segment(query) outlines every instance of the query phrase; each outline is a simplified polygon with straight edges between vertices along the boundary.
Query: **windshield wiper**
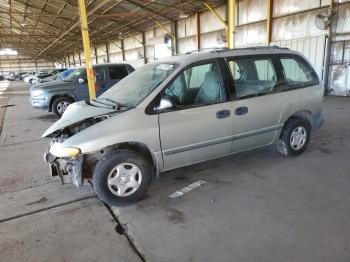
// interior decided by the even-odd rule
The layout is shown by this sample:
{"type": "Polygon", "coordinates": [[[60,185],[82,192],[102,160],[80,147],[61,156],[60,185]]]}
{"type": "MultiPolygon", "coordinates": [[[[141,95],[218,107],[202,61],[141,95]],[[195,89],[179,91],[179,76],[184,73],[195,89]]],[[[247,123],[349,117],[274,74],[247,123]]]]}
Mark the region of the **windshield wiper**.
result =
{"type": "Polygon", "coordinates": [[[97,98],[93,98],[90,100],[90,104],[92,102],[96,104],[104,105],[105,106],[108,108],[114,109],[118,109],[119,108],[119,104],[115,102],[110,103],[106,103],[102,102],[105,101],[112,102],[104,99],[97,98]]]}
{"type": "Polygon", "coordinates": [[[133,107],[125,104],[122,104],[116,101],[109,98],[100,97],[97,99],[99,99],[111,102],[112,103],[118,105],[118,107],[125,107],[129,108],[133,107]]]}

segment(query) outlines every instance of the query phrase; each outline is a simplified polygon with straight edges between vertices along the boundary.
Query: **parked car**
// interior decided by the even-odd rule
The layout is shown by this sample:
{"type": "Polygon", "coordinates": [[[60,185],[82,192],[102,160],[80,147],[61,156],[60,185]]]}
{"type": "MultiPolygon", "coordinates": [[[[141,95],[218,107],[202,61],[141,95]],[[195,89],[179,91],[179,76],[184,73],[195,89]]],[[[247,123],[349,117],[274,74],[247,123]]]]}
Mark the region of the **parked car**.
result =
{"type": "Polygon", "coordinates": [[[35,81],[34,79],[33,84],[38,83],[50,82],[53,81],[62,80],[75,70],[76,69],[61,69],[58,71],[53,72],[48,76],[43,78],[39,78],[35,81]]]}
{"type": "MultiPolygon", "coordinates": [[[[85,68],[78,68],[62,81],[57,81],[39,84],[32,86],[30,91],[31,99],[31,103],[34,108],[46,110],[60,117],[71,103],[89,98],[88,86],[85,68]]],[[[133,71],[134,71],[134,68],[128,64],[102,64],[94,66],[96,94],[100,95],[107,90],[113,85],[133,71]]]]}
{"type": "Polygon", "coordinates": [[[77,186],[81,186],[84,180],[92,180],[95,191],[101,200],[111,205],[125,205],[141,199],[151,184],[151,180],[162,172],[231,154],[272,144],[277,144],[277,149],[285,156],[298,156],[305,150],[310,140],[311,131],[320,127],[324,121],[321,115],[324,88],[314,69],[301,53],[279,48],[257,48],[222,50],[173,57],[146,65],[134,72],[97,98],[72,104],[67,109],[62,118],[45,131],[42,137],[52,137],[49,152],[44,155],[51,169],[52,175],[61,177],[63,182],[71,181],[77,186]]]}
{"type": "Polygon", "coordinates": [[[39,72],[33,75],[29,75],[24,78],[24,81],[28,83],[33,84],[34,79],[41,78],[41,77],[45,77],[49,76],[49,73],[45,71],[40,71],[42,72],[39,72]]]}
{"type": "Polygon", "coordinates": [[[71,74],[75,71],[75,68],[72,68],[68,69],[60,73],[58,77],[58,80],[62,80],[62,81],[71,74]]]}
{"type": "Polygon", "coordinates": [[[12,81],[19,80],[20,78],[20,76],[14,72],[10,72],[8,76],[7,75],[7,80],[12,81]]]}
{"type": "Polygon", "coordinates": [[[17,75],[19,75],[20,80],[24,80],[24,76],[29,73],[25,72],[21,72],[17,75]]]}
{"type": "Polygon", "coordinates": [[[43,82],[42,79],[52,77],[54,77],[61,72],[65,71],[67,69],[55,69],[50,72],[45,72],[40,74],[34,75],[36,76],[32,79],[31,83],[34,84],[41,83],[43,82]]]}

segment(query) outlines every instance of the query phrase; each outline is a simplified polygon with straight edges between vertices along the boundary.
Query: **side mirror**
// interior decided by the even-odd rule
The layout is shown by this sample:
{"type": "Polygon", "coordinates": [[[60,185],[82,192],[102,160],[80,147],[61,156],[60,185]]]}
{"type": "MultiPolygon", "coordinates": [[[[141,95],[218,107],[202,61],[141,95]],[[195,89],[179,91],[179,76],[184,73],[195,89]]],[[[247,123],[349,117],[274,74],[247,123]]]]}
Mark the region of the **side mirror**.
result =
{"type": "Polygon", "coordinates": [[[170,97],[164,96],[166,97],[162,97],[160,101],[159,106],[157,106],[153,109],[156,111],[160,111],[168,109],[175,107],[173,106],[175,105],[170,97]]]}
{"type": "Polygon", "coordinates": [[[81,84],[85,83],[85,80],[83,78],[79,78],[78,82],[79,80],[79,84],[81,84]]]}

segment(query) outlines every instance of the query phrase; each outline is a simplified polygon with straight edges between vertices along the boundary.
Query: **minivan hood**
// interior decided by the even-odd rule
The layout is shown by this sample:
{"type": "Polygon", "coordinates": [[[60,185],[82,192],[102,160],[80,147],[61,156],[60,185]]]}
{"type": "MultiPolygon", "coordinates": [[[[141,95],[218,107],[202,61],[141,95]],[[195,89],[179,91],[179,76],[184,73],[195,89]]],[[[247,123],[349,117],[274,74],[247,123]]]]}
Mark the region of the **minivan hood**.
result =
{"type": "Polygon", "coordinates": [[[72,104],[68,106],[62,117],[51,126],[42,134],[42,138],[46,137],[52,134],[57,131],[58,131],[89,118],[96,117],[110,113],[115,112],[115,109],[111,109],[91,106],[84,101],[80,101],[72,104]]]}

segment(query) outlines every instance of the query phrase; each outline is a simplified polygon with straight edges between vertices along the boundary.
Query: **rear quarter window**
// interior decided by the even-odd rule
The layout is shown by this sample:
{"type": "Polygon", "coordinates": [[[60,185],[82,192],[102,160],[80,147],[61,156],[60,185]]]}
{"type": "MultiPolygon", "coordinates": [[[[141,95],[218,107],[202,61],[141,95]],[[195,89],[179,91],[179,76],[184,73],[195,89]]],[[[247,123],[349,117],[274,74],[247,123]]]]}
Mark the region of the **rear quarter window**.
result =
{"type": "Polygon", "coordinates": [[[287,55],[289,56],[280,56],[280,59],[284,73],[287,85],[287,89],[300,88],[310,86],[317,85],[319,84],[319,80],[317,75],[310,64],[301,57],[297,56],[293,56],[287,55]]]}

